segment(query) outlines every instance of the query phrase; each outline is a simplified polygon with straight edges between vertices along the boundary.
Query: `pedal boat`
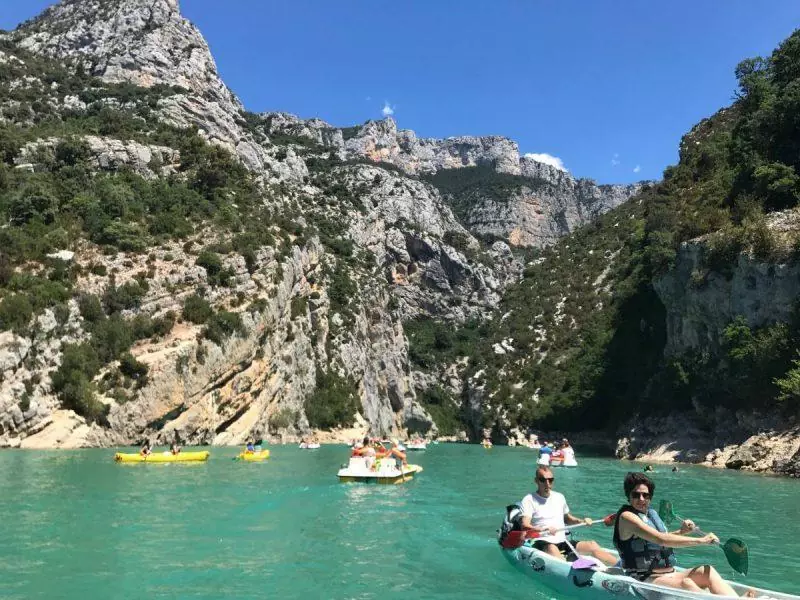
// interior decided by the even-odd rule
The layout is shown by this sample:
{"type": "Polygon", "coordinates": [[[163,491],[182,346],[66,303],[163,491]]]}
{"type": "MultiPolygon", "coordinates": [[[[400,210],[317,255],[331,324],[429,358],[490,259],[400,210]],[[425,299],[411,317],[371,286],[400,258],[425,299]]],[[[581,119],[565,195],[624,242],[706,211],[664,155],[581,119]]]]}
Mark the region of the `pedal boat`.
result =
{"type": "Polygon", "coordinates": [[[354,482],[388,484],[399,484],[410,480],[418,473],[422,472],[422,467],[417,465],[398,465],[396,459],[392,458],[375,459],[370,457],[351,457],[347,465],[343,465],[337,474],[340,482],[354,482]]]}

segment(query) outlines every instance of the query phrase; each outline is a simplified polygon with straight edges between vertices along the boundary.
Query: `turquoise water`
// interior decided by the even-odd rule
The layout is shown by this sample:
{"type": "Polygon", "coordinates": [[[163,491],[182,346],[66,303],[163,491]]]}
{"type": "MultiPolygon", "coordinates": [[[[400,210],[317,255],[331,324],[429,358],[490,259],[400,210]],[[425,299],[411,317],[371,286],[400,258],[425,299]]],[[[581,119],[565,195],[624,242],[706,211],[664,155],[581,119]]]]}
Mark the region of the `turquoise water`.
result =
{"type": "MultiPolygon", "coordinates": [[[[457,598],[461,600],[496,598],[548,598],[552,596],[505,562],[494,538],[505,505],[520,498],[532,485],[534,453],[526,449],[440,444],[412,458],[426,470],[413,481],[397,486],[339,484],[334,474],[349,454],[344,446],[329,446],[312,452],[277,445],[268,463],[232,462],[237,450],[213,448],[211,459],[205,464],[116,465],[109,450],[0,452],[0,478],[3,494],[0,504],[0,598],[128,599],[133,598],[355,598],[364,599],[457,598]]],[[[674,475],[667,467],[656,473],[657,498],[673,499],[676,511],[724,538],[735,535],[749,543],[751,558],[749,583],[800,594],[800,571],[794,566],[800,550],[800,481],[689,467],[674,475]]],[[[566,494],[574,515],[601,517],[619,507],[623,474],[642,465],[579,456],[580,468],[556,470],[556,489],[566,494]]],[[[707,548],[680,552],[681,564],[713,560],[727,577],[731,573],[719,551],[707,548]]],[[[580,540],[591,536],[608,546],[611,531],[600,526],[576,531],[580,540]]]]}

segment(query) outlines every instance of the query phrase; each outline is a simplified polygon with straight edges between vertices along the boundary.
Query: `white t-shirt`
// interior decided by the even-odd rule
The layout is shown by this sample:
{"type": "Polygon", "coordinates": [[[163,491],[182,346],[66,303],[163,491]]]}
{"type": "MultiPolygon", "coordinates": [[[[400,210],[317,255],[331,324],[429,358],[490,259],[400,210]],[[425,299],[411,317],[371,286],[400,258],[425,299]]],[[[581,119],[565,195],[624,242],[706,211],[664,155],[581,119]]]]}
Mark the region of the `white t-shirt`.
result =
{"type": "MultiPolygon", "coordinates": [[[[530,518],[532,527],[548,527],[561,528],[565,526],[564,516],[570,512],[564,496],[560,492],[551,491],[549,497],[545,498],[536,493],[526,495],[522,501],[522,512],[523,516],[530,518]]],[[[566,538],[564,532],[560,531],[554,535],[543,536],[537,539],[556,544],[564,542],[566,538]]]]}

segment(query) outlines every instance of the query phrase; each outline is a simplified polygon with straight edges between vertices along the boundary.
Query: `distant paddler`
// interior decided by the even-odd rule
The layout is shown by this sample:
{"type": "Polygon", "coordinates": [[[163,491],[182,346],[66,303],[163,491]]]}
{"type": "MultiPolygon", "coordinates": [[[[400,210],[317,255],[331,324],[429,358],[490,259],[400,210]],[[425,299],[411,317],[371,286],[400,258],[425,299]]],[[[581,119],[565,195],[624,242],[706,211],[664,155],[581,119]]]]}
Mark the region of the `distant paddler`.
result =
{"type": "Polygon", "coordinates": [[[139,454],[143,457],[148,457],[152,452],[152,448],[150,442],[146,439],[144,443],[140,449],[139,454]]]}

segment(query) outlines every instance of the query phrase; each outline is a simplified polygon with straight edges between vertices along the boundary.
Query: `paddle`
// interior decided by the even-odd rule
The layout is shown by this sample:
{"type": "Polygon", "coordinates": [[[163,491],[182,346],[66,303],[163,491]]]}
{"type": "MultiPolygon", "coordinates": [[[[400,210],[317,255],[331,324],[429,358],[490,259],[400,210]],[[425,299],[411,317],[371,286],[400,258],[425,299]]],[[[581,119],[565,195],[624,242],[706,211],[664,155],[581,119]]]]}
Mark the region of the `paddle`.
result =
{"type": "MultiPolygon", "coordinates": [[[[723,544],[718,542],[714,544],[722,549],[729,565],[737,572],[746,576],[749,568],[749,553],[747,545],[740,539],[731,537],[723,544]]],[[[674,512],[671,501],[665,500],[661,500],[658,511],[660,517],[664,523],[668,525],[672,523],[676,520],[684,521],[685,520],[674,512]]],[[[706,535],[704,532],[697,528],[692,531],[702,535],[706,535]]]]}
{"type": "MultiPolygon", "coordinates": [[[[503,547],[508,548],[516,548],[522,545],[526,539],[535,539],[553,534],[548,531],[537,531],[530,529],[525,530],[516,530],[509,532],[503,543],[503,547]]],[[[616,518],[616,513],[612,513],[601,519],[593,519],[592,525],[601,522],[608,526],[612,526],[616,518]]],[[[579,524],[562,527],[555,530],[557,532],[569,530],[590,525],[587,523],[579,523],[579,524]]]]}

